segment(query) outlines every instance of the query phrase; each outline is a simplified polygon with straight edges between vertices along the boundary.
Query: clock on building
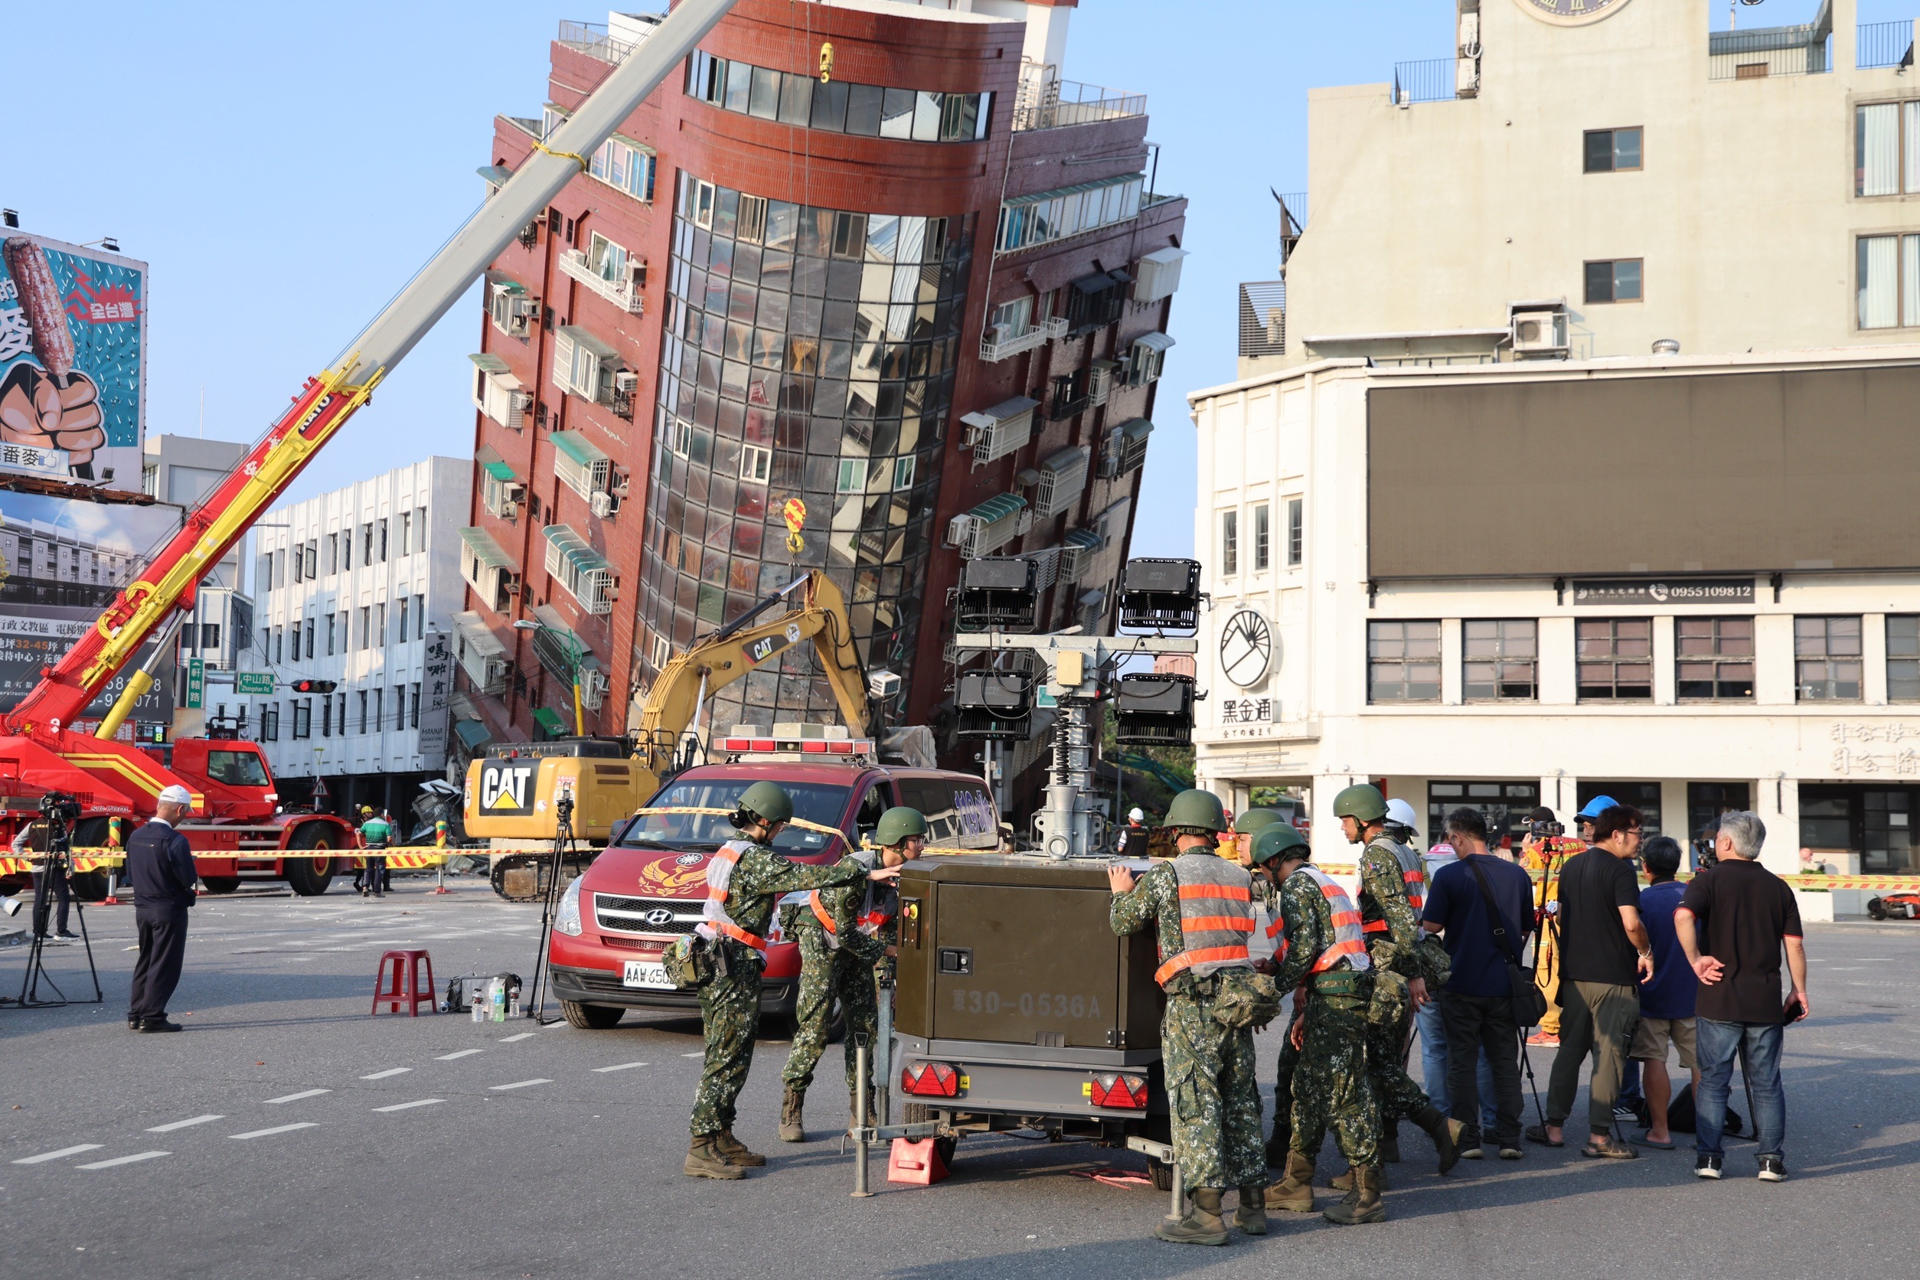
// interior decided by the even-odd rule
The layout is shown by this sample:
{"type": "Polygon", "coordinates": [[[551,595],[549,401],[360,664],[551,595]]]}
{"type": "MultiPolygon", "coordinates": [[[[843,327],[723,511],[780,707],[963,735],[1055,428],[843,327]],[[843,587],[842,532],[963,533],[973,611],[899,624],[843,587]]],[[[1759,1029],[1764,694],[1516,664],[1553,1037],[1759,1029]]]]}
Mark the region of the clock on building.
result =
{"type": "Polygon", "coordinates": [[[1253,609],[1241,609],[1228,617],[1222,631],[1219,651],[1223,671],[1232,682],[1243,688],[1252,686],[1267,673],[1273,656],[1273,636],[1267,620],[1253,609]]]}
{"type": "Polygon", "coordinates": [[[1562,25],[1578,25],[1600,20],[1623,8],[1628,0],[1515,0],[1523,10],[1542,20],[1562,25]]]}

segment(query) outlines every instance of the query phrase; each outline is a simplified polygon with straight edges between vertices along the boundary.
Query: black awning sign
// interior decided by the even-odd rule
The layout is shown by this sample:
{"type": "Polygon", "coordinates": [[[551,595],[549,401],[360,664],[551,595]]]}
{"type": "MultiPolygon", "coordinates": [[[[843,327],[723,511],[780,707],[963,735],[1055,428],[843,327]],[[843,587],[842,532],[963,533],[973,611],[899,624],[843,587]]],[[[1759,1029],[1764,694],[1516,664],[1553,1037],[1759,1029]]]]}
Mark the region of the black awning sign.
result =
{"type": "Polygon", "coordinates": [[[1749,577],[1710,579],[1575,580],[1572,584],[1572,602],[1576,605],[1654,604],[1694,605],[1751,604],[1755,599],[1755,580],[1749,577]]]}

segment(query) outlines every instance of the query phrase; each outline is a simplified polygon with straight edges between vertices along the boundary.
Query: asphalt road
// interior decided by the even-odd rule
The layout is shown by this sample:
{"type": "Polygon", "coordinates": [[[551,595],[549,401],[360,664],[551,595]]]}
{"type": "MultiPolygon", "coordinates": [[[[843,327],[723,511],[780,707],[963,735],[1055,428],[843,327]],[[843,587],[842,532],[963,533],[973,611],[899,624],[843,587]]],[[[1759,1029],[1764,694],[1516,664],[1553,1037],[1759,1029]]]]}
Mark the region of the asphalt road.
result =
{"type": "MultiPolygon", "coordinates": [[[[134,932],[126,906],[88,910],[105,1003],[0,1013],[0,1272],[20,1277],[472,1277],[861,1276],[914,1278],[1328,1276],[1911,1276],[1913,1211],[1920,1194],[1920,1022],[1913,995],[1920,972],[1920,924],[1810,926],[1815,1019],[1787,1032],[1790,1182],[1758,1184],[1749,1144],[1730,1147],[1726,1182],[1696,1182],[1686,1149],[1615,1164],[1529,1146],[1524,1163],[1470,1162],[1439,1179],[1424,1137],[1407,1128],[1405,1164],[1391,1168],[1390,1222],[1353,1230],[1276,1212],[1271,1236],[1215,1250],[1147,1239],[1167,1205],[1163,1194],[1081,1176],[1108,1166],[1140,1167],[1138,1156],[1008,1136],[963,1141],[953,1178],[930,1189],[889,1186],[875,1160],[875,1198],[851,1200],[852,1164],[830,1140],[785,1147],[774,1138],[784,1044],[764,1041],[743,1101],[739,1135],[773,1161],[744,1183],[686,1179],[679,1173],[700,1048],[697,1023],[632,1016],[614,1031],[472,1023],[465,1016],[368,1017],[375,959],[385,947],[428,947],[437,975],[532,969],[539,908],[500,903],[472,879],[438,898],[406,879],[379,905],[341,894],[302,900],[262,890],[202,901],[194,912],[185,977],[171,1009],[184,1035],[135,1036],[123,1024],[134,932]]],[[[49,951],[49,970],[70,994],[91,994],[80,949],[49,951]]],[[[0,993],[18,993],[26,949],[0,949],[0,993]]],[[[838,1119],[834,1088],[816,1086],[812,1127],[838,1119]]],[[[1330,1147],[1320,1163],[1322,1181],[1342,1167],[1330,1147]]],[[[1262,1036],[1263,1074],[1269,1074],[1275,1037],[1262,1036]]],[[[1542,1086],[1551,1051],[1533,1051],[1542,1086]]]]}

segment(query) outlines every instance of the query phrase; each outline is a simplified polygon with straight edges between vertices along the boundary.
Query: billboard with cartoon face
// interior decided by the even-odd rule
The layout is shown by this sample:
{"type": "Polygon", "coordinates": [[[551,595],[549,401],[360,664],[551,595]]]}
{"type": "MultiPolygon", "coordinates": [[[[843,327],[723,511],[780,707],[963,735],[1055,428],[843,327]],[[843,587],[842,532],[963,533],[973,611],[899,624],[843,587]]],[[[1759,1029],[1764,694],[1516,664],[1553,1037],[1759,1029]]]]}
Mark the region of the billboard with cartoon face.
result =
{"type": "Polygon", "coordinates": [[[141,480],[145,382],[146,264],[116,255],[15,232],[5,236],[0,267],[0,471],[29,472],[60,479],[111,480],[113,487],[137,491],[141,480]]]}

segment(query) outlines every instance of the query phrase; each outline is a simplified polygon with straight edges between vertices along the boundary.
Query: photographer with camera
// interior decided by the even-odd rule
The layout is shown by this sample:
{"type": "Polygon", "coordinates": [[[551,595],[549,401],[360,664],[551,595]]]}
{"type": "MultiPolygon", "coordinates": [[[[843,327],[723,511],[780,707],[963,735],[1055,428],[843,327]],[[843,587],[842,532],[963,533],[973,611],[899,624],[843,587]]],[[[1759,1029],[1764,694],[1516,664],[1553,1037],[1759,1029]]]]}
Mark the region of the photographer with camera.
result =
{"type": "MultiPolygon", "coordinates": [[[[37,862],[31,874],[35,905],[32,916],[35,935],[59,943],[75,940],[79,936],[68,929],[71,899],[70,866],[63,863],[57,871],[46,862],[37,862]],[[52,911],[43,905],[50,890],[53,896],[52,911]],[[50,935],[47,928],[49,914],[53,914],[53,930],[50,935]]],[[[26,858],[34,854],[33,837],[36,829],[44,835],[46,828],[44,823],[31,823],[21,828],[12,843],[11,850],[15,857],[26,858]]]]}
{"type": "Polygon", "coordinates": [[[127,878],[134,891],[139,954],[133,971],[128,1012],[128,1029],[146,1033],[178,1032],[183,1028],[166,1017],[166,1006],[178,982],[183,961],[189,910],[194,904],[197,873],[188,839],[174,828],[192,809],[192,795],[184,786],[172,785],[158,793],[155,817],[137,830],[129,842],[126,860],[127,878]]]}
{"type": "Polygon", "coordinates": [[[1614,803],[1609,797],[1599,796],[1576,817],[1583,837],[1578,840],[1564,837],[1564,828],[1550,807],[1537,806],[1528,814],[1528,833],[1523,841],[1519,864],[1528,871],[1542,874],[1535,888],[1535,925],[1538,931],[1536,950],[1536,981],[1547,1001],[1547,1011],[1528,1044],[1551,1047],[1559,1045],[1560,1017],[1558,994],[1560,975],[1559,880],[1564,861],[1586,849],[1584,841],[1591,832],[1593,816],[1614,803]]]}

